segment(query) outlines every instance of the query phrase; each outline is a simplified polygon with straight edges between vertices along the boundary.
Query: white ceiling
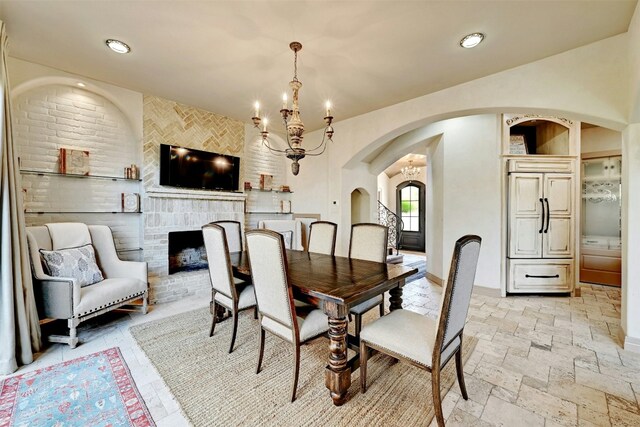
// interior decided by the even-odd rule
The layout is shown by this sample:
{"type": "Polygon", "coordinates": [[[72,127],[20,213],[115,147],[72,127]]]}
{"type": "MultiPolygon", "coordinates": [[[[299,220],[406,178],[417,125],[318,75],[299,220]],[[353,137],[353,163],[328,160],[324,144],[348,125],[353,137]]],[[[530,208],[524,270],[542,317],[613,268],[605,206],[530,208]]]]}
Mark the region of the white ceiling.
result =
{"type": "Polygon", "coordinates": [[[157,95],[246,121],[251,117],[253,100],[261,99],[273,120],[277,118],[281,96],[292,76],[293,55],[288,46],[295,39],[303,44],[299,62],[299,77],[304,85],[301,92],[302,115],[308,128],[319,128],[322,122],[324,100],[331,98],[334,116],[340,120],[523,64],[625,32],[635,9],[636,0],[560,1],[452,1],[186,1],[125,0],[121,1],[1,0],[0,16],[7,26],[11,55],[145,93],[157,95]],[[461,36],[474,31],[486,32],[486,41],[474,49],[466,50],[457,46],[461,36]],[[117,55],[103,45],[106,38],[120,38],[133,48],[129,55],[117,55]]]}
{"type": "Polygon", "coordinates": [[[425,155],[417,154],[410,154],[412,153],[406,155],[388,167],[384,172],[389,178],[391,178],[399,173],[403,167],[408,166],[410,163],[414,166],[418,167],[422,167],[427,165],[427,159],[425,155]]]}

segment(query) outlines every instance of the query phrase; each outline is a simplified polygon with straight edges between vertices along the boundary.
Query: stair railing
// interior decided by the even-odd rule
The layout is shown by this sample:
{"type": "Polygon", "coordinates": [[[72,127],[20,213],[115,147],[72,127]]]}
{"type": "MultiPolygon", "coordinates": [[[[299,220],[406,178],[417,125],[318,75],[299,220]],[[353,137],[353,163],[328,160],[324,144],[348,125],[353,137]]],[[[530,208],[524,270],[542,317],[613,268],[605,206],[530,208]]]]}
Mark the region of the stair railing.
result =
{"type": "Polygon", "coordinates": [[[388,248],[394,248],[397,255],[399,248],[402,234],[404,226],[402,218],[379,201],[378,200],[378,223],[387,227],[388,227],[388,248]]]}

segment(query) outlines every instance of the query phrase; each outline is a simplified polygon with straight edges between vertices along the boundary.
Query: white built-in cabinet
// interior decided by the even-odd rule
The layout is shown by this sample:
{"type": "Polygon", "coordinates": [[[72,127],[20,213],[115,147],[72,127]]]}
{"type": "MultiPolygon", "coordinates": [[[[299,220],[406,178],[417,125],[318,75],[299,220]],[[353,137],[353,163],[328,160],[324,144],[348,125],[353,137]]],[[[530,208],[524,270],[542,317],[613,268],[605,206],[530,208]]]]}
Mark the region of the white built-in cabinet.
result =
{"type": "Polygon", "coordinates": [[[510,210],[510,220],[511,228],[509,244],[509,258],[573,258],[574,223],[573,210],[573,176],[565,174],[513,173],[509,175],[510,199],[512,206],[510,210]]]}
{"type": "Polygon", "coordinates": [[[574,133],[580,126],[564,119],[529,116],[505,116],[505,141],[503,154],[506,164],[506,228],[507,232],[506,251],[506,292],[511,293],[545,293],[572,292],[575,284],[576,237],[578,184],[576,176],[575,140],[574,133]],[[511,128],[519,125],[516,131],[528,134],[527,151],[535,154],[510,154],[508,140],[512,134],[511,128]],[[546,140],[549,135],[556,141],[546,140]]]}

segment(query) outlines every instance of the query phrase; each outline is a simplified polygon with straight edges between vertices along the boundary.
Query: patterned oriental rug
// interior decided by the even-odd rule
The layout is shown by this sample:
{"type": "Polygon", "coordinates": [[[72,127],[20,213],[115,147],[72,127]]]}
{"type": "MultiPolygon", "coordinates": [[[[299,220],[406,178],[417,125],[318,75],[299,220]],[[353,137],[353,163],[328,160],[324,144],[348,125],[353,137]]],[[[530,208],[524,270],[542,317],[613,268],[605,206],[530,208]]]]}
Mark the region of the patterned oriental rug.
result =
{"type": "MultiPolygon", "coordinates": [[[[131,327],[130,331],[178,401],[185,416],[196,426],[347,426],[351,427],[390,426],[429,426],[434,416],[430,374],[381,354],[374,355],[368,362],[368,392],[361,395],[359,384],[359,371],[353,374],[347,402],[341,407],[334,406],[324,383],[324,371],[328,357],[328,338],[321,337],[302,346],[299,383],[295,403],[289,402],[293,375],[293,346],[267,333],[261,374],[256,375],[259,335],[259,325],[251,309],[240,313],[234,353],[228,354],[232,322],[227,320],[217,324],[213,338],[208,336],[211,319],[208,307],[131,327]]],[[[449,363],[442,372],[441,391],[443,398],[456,380],[455,363],[449,363]]],[[[476,337],[465,337],[463,344],[463,360],[467,361],[477,342],[476,337]]],[[[365,323],[378,317],[377,310],[372,310],[362,319],[365,323]]]]}
{"type": "Polygon", "coordinates": [[[113,426],[151,427],[155,425],[146,406],[137,389],[118,347],[103,351],[44,368],[7,378],[0,385],[0,427],[19,426],[113,426]]]}

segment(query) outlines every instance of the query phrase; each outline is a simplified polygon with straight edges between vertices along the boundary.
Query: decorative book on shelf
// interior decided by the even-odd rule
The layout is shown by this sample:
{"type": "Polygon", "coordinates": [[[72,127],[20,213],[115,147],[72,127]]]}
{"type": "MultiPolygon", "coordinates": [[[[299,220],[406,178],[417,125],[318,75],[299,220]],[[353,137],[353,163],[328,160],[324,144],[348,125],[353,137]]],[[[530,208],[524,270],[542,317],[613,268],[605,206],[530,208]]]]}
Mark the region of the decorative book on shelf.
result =
{"type": "Polygon", "coordinates": [[[281,212],[284,213],[291,213],[291,201],[289,200],[281,200],[281,212]]]}
{"type": "Polygon", "coordinates": [[[140,212],[140,195],[137,193],[122,193],[122,212],[140,212]]]}
{"type": "Polygon", "coordinates": [[[260,189],[263,190],[272,190],[273,184],[273,176],[271,175],[265,174],[261,174],[260,177],[260,189]]]}
{"type": "Polygon", "coordinates": [[[66,148],[60,148],[59,158],[60,168],[60,173],[65,174],[89,175],[90,171],[89,166],[89,151],[66,148]]]}

